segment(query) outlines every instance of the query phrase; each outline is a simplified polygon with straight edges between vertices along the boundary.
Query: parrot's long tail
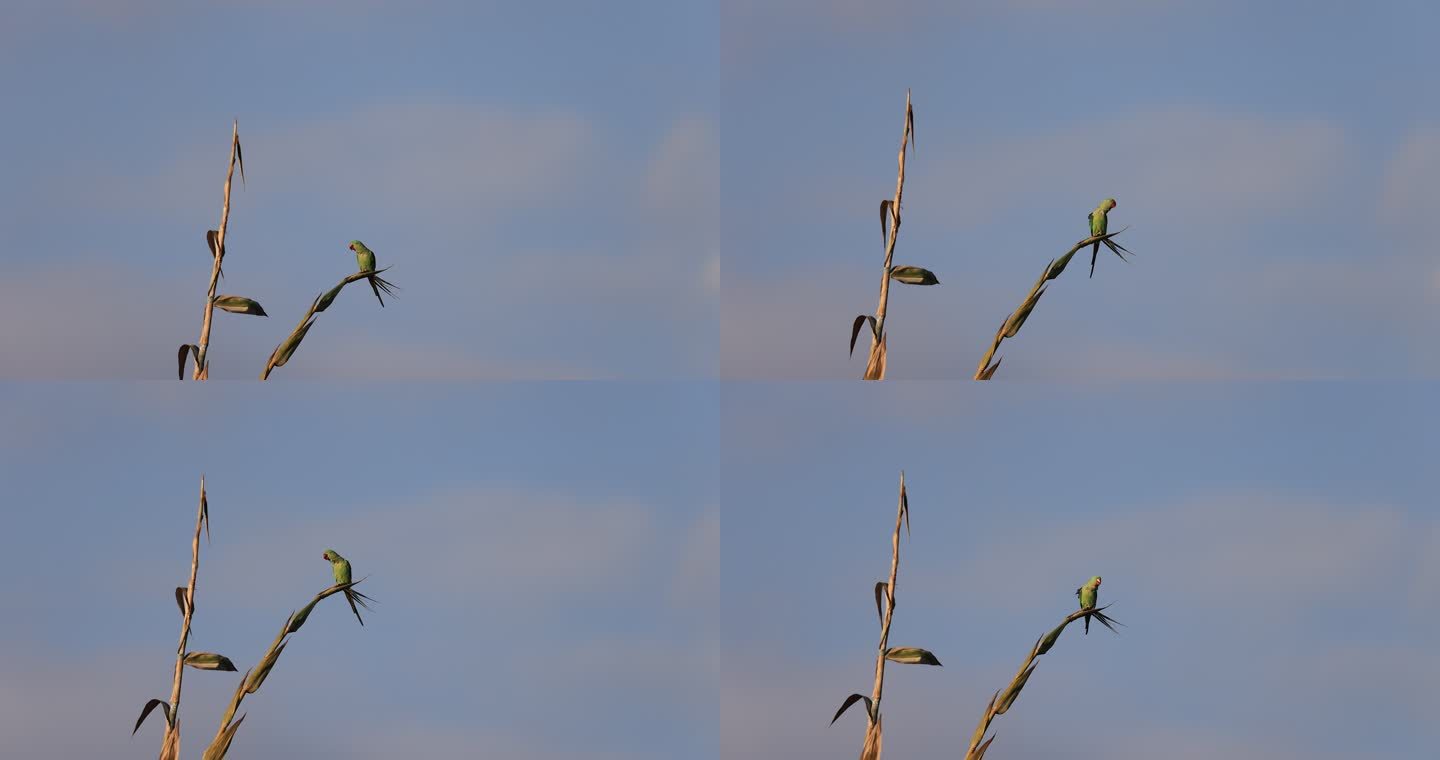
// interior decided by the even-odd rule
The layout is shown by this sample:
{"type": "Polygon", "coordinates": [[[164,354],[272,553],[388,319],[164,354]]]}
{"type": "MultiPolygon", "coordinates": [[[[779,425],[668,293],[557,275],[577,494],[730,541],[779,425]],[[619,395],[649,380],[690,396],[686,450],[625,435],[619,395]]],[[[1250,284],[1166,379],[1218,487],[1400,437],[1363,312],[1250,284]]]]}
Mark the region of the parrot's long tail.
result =
{"type": "Polygon", "coordinates": [[[394,291],[397,287],[378,275],[370,275],[367,279],[382,307],[384,307],[384,302],[381,293],[394,297],[394,291]]]}
{"type": "MultiPolygon", "coordinates": [[[[1085,635],[1088,635],[1088,630],[1090,619],[1087,615],[1084,619],[1084,631],[1085,635]]],[[[358,618],[358,612],[357,615],[358,618]]]]}
{"type": "Polygon", "coordinates": [[[1100,245],[1097,241],[1092,248],[1092,259],[1090,271],[1090,277],[1093,278],[1093,274],[1100,245]]]}

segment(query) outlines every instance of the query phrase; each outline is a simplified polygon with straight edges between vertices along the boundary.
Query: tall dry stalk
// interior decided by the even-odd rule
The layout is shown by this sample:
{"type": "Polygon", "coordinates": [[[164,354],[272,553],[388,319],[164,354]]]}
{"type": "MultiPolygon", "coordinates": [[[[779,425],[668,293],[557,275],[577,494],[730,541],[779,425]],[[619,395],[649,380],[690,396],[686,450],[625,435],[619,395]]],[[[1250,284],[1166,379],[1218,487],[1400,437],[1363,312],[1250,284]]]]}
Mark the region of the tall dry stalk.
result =
{"type": "Polygon", "coordinates": [[[914,118],[909,89],[907,90],[905,120],[898,155],[897,181],[893,198],[880,201],[880,210],[885,256],[877,308],[874,315],[860,315],[853,321],[850,348],[852,354],[861,327],[868,322],[872,335],[871,347],[864,376],[864,380],[884,380],[887,356],[885,324],[888,305],[890,280],[895,279],[905,284],[934,285],[939,283],[933,272],[916,266],[893,267],[893,256],[901,220],[901,213],[907,158],[907,147],[914,149],[914,118]]]}
{"type": "Polygon", "coordinates": [[[973,380],[990,380],[1004,359],[991,361],[1003,341],[1016,335],[1047,289],[1045,283],[1059,277],[1075,253],[1088,245],[1103,244],[1110,248],[1128,251],[1116,243],[1112,243],[1110,239],[1129,228],[1123,228],[1115,232],[1091,236],[1077,243],[1061,258],[1051,260],[1040,278],[1033,286],[1020,306],[1004,321],[995,335],[991,346],[980,361],[973,380]]]}
{"type": "MultiPolygon", "coordinates": [[[[182,615],[182,625],[169,702],[152,698],[144,706],[132,732],[136,733],[152,711],[159,707],[167,722],[158,760],[178,760],[180,749],[180,729],[179,712],[184,670],[187,666],[195,669],[233,672],[238,670],[229,659],[216,653],[188,651],[188,642],[192,622],[199,563],[199,540],[202,527],[209,541],[210,527],[205,481],[202,474],[200,497],[195,531],[192,541],[192,560],[188,586],[175,588],[175,598],[182,615]]],[[[257,666],[245,674],[222,719],[220,729],[202,756],[203,760],[223,760],[244,716],[234,721],[234,714],[246,694],[255,693],[273,668],[288,641],[289,636],[299,630],[315,606],[326,597],[342,592],[354,595],[365,601],[374,601],[359,592],[350,590],[364,578],[344,584],[335,584],[320,592],[299,612],[292,612],[281,631],[257,666]]]]}
{"type": "Polygon", "coordinates": [[[1102,613],[1106,606],[1088,610],[1078,610],[1066,616],[1059,625],[1036,641],[1029,654],[1022,663],[1016,675],[1006,687],[995,692],[979,722],[966,751],[965,760],[981,760],[995,738],[994,734],[985,739],[994,718],[1005,713],[1013,704],[1036,667],[1035,659],[1047,653],[1054,645],[1065,628],[1072,622],[1092,616],[1113,631],[1111,624],[1120,624],[1102,613]]]}
{"type": "Polygon", "coordinates": [[[880,760],[883,736],[880,708],[883,692],[886,662],[940,666],[938,659],[928,650],[912,647],[890,647],[888,643],[893,616],[900,555],[900,533],[903,522],[908,537],[910,523],[905,479],[902,471],[900,478],[900,486],[896,521],[892,537],[892,556],[888,581],[876,582],[874,590],[877,613],[880,620],[880,636],[877,649],[873,687],[870,697],[855,693],[846,698],[832,719],[832,724],[855,702],[864,700],[867,710],[867,727],[859,760],[880,760]]]}
{"type": "Polygon", "coordinates": [[[218,283],[223,273],[223,261],[226,250],[225,244],[231,205],[230,200],[234,173],[237,165],[240,169],[243,185],[245,179],[242,150],[238,135],[238,119],[232,124],[232,140],[228,168],[223,190],[222,210],[218,230],[207,231],[206,240],[212,256],[212,269],[208,282],[201,331],[197,344],[181,344],[178,353],[179,376],[181,380],[188,355],[193,359],[192,380],[208,380],[208,351],[215,307],[234,313],[267,316],[260,304],[252,299],[241,296],[216,296],[218,283]]]}

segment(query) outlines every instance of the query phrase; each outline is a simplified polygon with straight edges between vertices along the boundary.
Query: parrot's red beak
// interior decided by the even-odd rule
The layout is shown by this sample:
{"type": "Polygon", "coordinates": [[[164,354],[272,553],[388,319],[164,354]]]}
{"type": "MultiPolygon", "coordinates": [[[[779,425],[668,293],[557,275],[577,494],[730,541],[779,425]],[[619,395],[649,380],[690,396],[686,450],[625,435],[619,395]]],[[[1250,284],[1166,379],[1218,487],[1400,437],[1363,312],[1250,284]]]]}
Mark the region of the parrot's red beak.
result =
{"type": "Polygon", "coordinates": [[[354,245],[352,244],[348,246],[349,249],[353,251],[354,249],[354,245]]]}

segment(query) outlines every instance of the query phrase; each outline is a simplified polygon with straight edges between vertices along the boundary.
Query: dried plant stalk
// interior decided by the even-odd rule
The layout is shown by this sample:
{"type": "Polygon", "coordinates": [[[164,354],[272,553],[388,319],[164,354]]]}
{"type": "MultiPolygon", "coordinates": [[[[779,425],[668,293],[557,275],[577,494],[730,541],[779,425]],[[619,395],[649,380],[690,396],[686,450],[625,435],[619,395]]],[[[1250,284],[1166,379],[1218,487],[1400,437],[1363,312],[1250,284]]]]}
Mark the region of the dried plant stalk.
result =
{"type": "Polygon", "coordinates": [[[908,496],[902,471],[896,521],[892,537],[892,558],[888,582],[875,583],[875,600],[880,623],[880,636],[877,648],[874,679],[871,695],[853,694],[846,698],[832,720],[832,724],[853,704],[862,701],[866,704],[867,726],[859,760],[880,760],[883,741],[883,723],[880,707],[883,694],[886,662],[891,661],[903,664],[919,664],[939,666],[940,662],[930,651],[913,647],[889,647],[889,639],[894,607],[900,555],[900,534],[902,523],[909,534],[908,496]]]}
{"type": "MultiPolygon", "coordinates": [[[[208,354],[217,286],[220,275],[225,249],[224,244],[227,230],[232,182],[236,165],[241,159],[241,150],[238,135],[238,119],[232,126],[232,141],[228,171],[224,185],[222,211],[219,226],[215,236],[212,266],[205,302],[202,326],[198,341],[193,350],[194,364],[192,380],[208,380],[208,354]]],[[[182,345],[181,352],[186,350],[182,345]]]]}
{"type": "Polygon", "coordinates": [[[1016,700],[1036,667],[1035,659],[1049,651],[1069,624],[1083,618],[1094,616],[1108,628],[1117,622],[1102,613],[1107,606],[1093,609],[1075,611],[1065,617],[1060,624],[1036,641],[1028,655],[1022,663],[1016,675],[1008,685],[994,694],[979,722],[966,751],[965,760],[981,760],[996,736],[985,739],[994,718],[1007,712],[1016,700]]]}
{"type": "Polygon", "coordinates": [[[1018,308],[1007,317],[995,334],[992,344],[980,361],[973,380],[990,380],[1004,359],[991,361],[1004,339],[1015,337],[1047,289],[1045,284],[1049,281],[1058,278],[1076,252],[1087,246],[1102,243],[1109,246],[1112,238],[1129,228],[1123,228],[1115,232],[1091,236],[1077,243],[1068,252],[1058,259],[1051,260],[1018,308]]]}
{"type": "MultiPolygon", "coordinates": [[[[898,165],[896,187],[894,197],[889,202],[889,223],[882,279],[873,325],[871,347],[864,376],[864,380],[884,380],[886,367],[886,334],[884,330],[887,311],[894,251],[901,220],[901,213],[907,156],[907,145],[913,141],[913,111],[910,91],[907,89],[905,121],[897,161],[898,165]]],[[[881,212],[883,221],[885,217],[886,208],[882,203],[881,212]]]]}
{"type": "Polygon", "coordinates": [[[179,756],[180,742],[179,730],[180,724],[179,711],[186,654],[194,608],[195,593],[197,582],[199,558],[199,540],[202,528],[208,526],[208,507],[205,488],[205,480],[202,474],[196,524],[192,544],[192,559],[189,578],[182,607],[182,623],[173,675],[172,689],[168,705],[167,728],[163,739],[160,760],[173,760],[179,756]]]}

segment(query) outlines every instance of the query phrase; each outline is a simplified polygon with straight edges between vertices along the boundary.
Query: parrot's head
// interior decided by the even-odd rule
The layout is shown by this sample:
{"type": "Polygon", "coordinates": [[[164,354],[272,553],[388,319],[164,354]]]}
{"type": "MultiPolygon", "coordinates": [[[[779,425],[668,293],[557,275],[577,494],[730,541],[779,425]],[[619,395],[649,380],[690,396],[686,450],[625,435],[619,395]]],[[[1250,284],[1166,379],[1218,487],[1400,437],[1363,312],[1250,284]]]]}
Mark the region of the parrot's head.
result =
{"type": "Polygon", "coordinates": [[[333,562],[338,555],[332,550],[327,549],[323,552],[322,557],[324,560],[333,562]]]}
{"type": "Polygon", "coordinates": [[[1119,205],[1114,198],[1108,198],[1103,201],[1102,206],[1107,211],[1115,208],[1119,205]]]}
{"type": "Polygon", "coordinates": [[[348,248],[352,251],[356,251],[358,246],[363,248],[363,243],[357,240],[352,240],[349,244],[348,248]]]}
{"type": "Polygon", "coordinates": [[[1102,581],[1101,576],[1096,576],[1091,579],[1093,584],[1097,589],[1101,585],[1102,581]]]}

